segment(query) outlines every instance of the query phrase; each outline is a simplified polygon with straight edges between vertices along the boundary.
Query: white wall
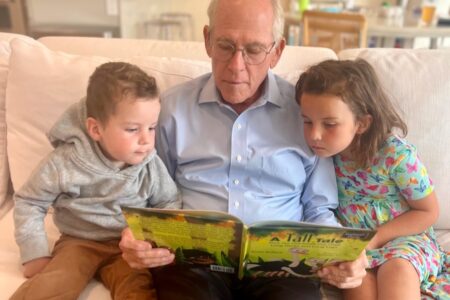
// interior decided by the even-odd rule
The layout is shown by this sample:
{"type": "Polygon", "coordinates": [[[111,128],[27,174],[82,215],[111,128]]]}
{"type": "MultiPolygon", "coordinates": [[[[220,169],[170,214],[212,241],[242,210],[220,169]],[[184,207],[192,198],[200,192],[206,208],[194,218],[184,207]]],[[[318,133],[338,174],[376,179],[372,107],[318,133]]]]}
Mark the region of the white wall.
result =
{"type": "Polygon", "coordinates": [[[27,0],[27,4],[29,20],[30,25],[51,24],[89,25],[112,26],[119,26],[119,16],[111,16],[107,14],[106,5],[106,0],[27,0]]]}
{"type": "MultiPolygon", "coordinates": [[[[193,19],[193,40],[202,41],[202,28],[208,21],[206,10],[210,0],[31,0],[27,0],[28,12],[31,25],[48,24],[60,24],[79,25],[120,26],[122,37],[131,38],[145,38],[142,25],[146,21],[158,17],[159,14],[165,12],[186,12],[191,14],[193,19]],[[118,3],[120,16],[112,16],[107,14],[107,7],[106,5],[108,1],[112,1],[118,3]]],[[[448,15],[448,11],[450,7],[450,0],[434,0],[437,5],[437,13],[441,15],[448,15]]],[[[382,0],[354,0],[355,5],[364,6],[379,6],[382,0]]],[[[418,39],[415,44],[416,48],[426,47],[428,44],[428,39],[418,39]]],[[[446,38],[442,45],[446,47],[450,47],[450,38],[446,38]]],[[[402,0],[387,0],[392,3],[402,2],[402,0]]]]}
{"type": "Polygon", "coordinates": [[[193,32],[194,40],[201,41],[203,40],[202,31],[204,25],[207,24],[208,20],[206,11],[210,0],[126,0],[120,0],[120,11],[121,19],[120,21],[122,36],[128,38],[140,38],[145,37],[142,27],[143,22],[157,18],[160,13],[173,12],[182,12],[191,14],[193,22],[193,32]]]}

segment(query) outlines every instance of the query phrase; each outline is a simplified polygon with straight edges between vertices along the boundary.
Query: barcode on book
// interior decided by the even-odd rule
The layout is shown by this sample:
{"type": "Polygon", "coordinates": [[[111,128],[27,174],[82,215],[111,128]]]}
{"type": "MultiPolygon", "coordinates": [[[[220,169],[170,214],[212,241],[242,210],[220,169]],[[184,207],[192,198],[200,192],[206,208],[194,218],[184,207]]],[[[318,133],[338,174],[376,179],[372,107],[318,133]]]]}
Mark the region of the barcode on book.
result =
{"type": "Polygon", "coordinates": [[[216,271],[221,272],[234,274],[235,273],[235,269],[232,267],[223,266],[219,265],[210,265],[210,269],[213,271],[216,271]]]}

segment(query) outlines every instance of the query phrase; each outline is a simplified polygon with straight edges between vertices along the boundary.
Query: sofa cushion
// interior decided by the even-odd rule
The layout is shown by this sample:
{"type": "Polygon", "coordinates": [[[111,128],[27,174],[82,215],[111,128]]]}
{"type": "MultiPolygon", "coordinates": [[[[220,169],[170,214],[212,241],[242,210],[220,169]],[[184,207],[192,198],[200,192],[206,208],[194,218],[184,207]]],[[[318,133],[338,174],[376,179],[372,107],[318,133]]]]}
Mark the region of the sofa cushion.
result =
{"type": "Polygon", "coordinates": [[[6,83],[8,71],[9,57],[10,50],[9,47],[9,42],[5,41],[0,41],[0,217],[2,216],[4,211],[10,206],[6,201],[6,197],[10,180],[9,173],[9,169],[7,160],[6,149],[6,134],[5,111],[5,103],[6,83]]]}
{"type": "MultiPolygon", "coordinates": [[[[11,209],[4,217],[0,219],[0,266],[0,287],[1,295],[0,299],[8,299],[21,284],[25,281],[20,264],[20,256],[18,247],[15,242],[14,235],[14,227],[13,212],[11,209]]],[[[96,280],[91,280],[87,286],[77,299],[80,300],[93,299],[97,300],[102,299],[111,299],[109,292],[105,287],[96,280]]],[[[53,223],[51,214],[46,216],[45,223],[45,227],[48,237],[50,247],[52,247],[61,234],[59,232],[53,223]]]]}
{"type": "MultiPolygon", "coordinates": [[[[62,112],[72,103],[77,101],[84,96],[89,76],[98,65],[115,59],[105,57],[72,55],[50,50],[38,42],[32,41],[12,40],[11,45],[10,70],[8,78],[6,97],[8,141],[7,148],[12,182],[15,190],[21,186],[38,163],[47,153],[51,151],[51,147],[46,137],[46,133],[62,112]]],[[[138,65],[145,71],[156,78],[161,90],[193,78],[210,71],[210,63],[203,61],[193,61],[182,59],[172,59],[140,56],[121,60],[138,65]]]]}
{"type": "MultiPolygon", "coordinates": [[[[170,41],[133,39],[111,39],[97,38],[75,37],[43,37],[38,40],[52,50],[63,51],[67,53],[86,55],[99,55],[109,57],[124,57],[148,55],[150,52],[152,56],[178,57],[179,58],[209,61],[209,58],[206,53],[203,42],[170,41]]],[[[280,59],[277,65],[274,69],[275,73],[285,75],[295,79],[297,71],[303,70],[309,66],[326,59],[337,59],[336,55],[331,49],[310,47],[286,46],[280,59]]]]}
{"type": "Polygon", "coordinates": [[[11,201],[7,201],[7,195],[10,188],[10,183],[9,168],[7,158],[6,136],[5,107],[5,100],[6,88],[10,54],[11,51],[10,46],[10,40],[17,38],[32,40],[27,37],[15,34],[5,33],[0,33],[0,218],[11,208],[13,203],[11,201]]]}
{"type": "Polygon", "coordinates": [[[349,59],[362,58],[368,61],[375,69],[387,93],[392,96],[400,111],[404,116],[409,130],[407,139],[417,146],[419,155],[427,168],[434,183],[437,196],[439,200],[441,215],[435,227],[441,229],[450,229],[450,220],[449,216],[450,208],[450,174],[449,170],[450,164],[450,123],[448,119],[450,115],[450,51],[446,50],[410,49],[353,49],[339,52],[339,59],[349,59]]]}
{"type": "MultiPolygon", "coordinates": [[[[169,58],[142,56],[142,52],[139,47],[145,48],[146,41],[150,45],[159,44],[165,42],[134,40],[114,40],[90,38],[83,39],[75,38],[78,42],[74,51],[78,51],[86,55],[75,55],[53,50],[35,41],[26,41],[15,40],[11,43],[12,53],[10,60],[10,72],[8,80],[7,98],[8,148],[9,162],[12,182],[15,190],[21,186],[42,157],[51,150],[45,134],[52,124],[68,105],[76,101],[84,95],[89,76],[98,65],[105,62],[115,60],[113,54],[118,54],[121,60],[136,64],[151,75],[155,77],[162,91],[169,87],[193,78],[210,71],[210,62],[206,60],[196,61],[183,58],[169,58]],[[88,55],[97,49],[97,43],[102,53],[109,57],[88,55]],[[128,47],[130,57],[124,58],[124,44],[128,47]]],[[[276,72],[294,84],[300,73],[310,65],[325,59],[337,59],[336,55],[330,49],[287,47],[283,55],[285,68],[282,61],[275,69],[276,72]]],[[[56,38],[47,38],[42,41],[49,43],[53,49],[61,49],[68,50],[65,45],[69,43],[70,38],[62,38],[59,45],[56,38]]],[[[190,46],[203,51],[201,42],[190,46]]]]}

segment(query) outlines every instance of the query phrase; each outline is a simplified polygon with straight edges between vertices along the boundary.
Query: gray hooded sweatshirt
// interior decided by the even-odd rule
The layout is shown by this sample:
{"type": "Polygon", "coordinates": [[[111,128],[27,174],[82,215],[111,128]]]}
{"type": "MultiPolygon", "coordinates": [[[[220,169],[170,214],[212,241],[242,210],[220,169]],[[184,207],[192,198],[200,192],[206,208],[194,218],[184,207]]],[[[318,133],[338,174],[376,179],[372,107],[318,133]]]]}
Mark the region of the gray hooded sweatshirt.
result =
{"type": "Polygon", "coordinates": [[[44,219],[50,206],[54,208],[54,222],[61,233],[84,239],[100,241],[119,238],[126,223],[121,212],[120,206],[171,208],[181,208],[181,202],[178,197],[177,188],[161,160],[154,151],[147,156],[142,163],[121,169],[105,157],[95,141],[88,136],[85,128],[86,112],[85,98],[71,106],[60,118],[49,132],[49,139],[55,149],[38,166],[24,185],[15,195],[15,237],[21,253],[21,259],[23,263],[33,259],[50,255],[44,224],[44,219]]]}

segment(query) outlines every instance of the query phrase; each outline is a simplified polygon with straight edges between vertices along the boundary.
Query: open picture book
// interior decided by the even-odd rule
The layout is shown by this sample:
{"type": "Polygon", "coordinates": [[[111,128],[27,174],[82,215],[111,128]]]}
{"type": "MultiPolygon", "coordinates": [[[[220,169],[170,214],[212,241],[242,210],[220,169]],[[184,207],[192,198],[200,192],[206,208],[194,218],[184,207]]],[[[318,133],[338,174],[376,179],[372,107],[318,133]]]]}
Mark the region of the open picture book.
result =
{"type": "Polygon", "coordinates": [[[175,254],[175,263],[209,267],[212,271],[231,273],[237,275],[240,279],[244,276],[257,277],[286,277],[290,276],[303,277],[316,277],[315,272],[324,266],[340,262],[355,260],[360,254],[374,235],[376,231],[371,230],[320,225],[311,223],[283,221],[268,221],[260,222],[247,226],[239,218],[223,212],[213,211],[159,209],[146,208],[122,207],[123,214],[133,234],[136,239],[149,241],[155,247],[167,248],[175,254]]]}

